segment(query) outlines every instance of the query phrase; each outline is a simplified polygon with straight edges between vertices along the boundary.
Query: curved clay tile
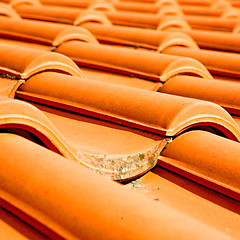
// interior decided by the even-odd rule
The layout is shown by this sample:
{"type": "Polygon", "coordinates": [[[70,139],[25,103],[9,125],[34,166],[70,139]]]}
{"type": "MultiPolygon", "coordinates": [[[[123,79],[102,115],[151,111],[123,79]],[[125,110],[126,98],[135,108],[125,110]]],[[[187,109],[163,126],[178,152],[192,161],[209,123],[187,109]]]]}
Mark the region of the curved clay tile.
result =
{"type": "Polygon", "coordinates": [[[152,49],[152,48],[155,49],[169,34],[167,31],[163,32],[146,29],[135,28],[131,28],[122,26],[109,26],[91,23],[86,23],[83,27],[90,31],[100,42],[105,42],[114,44],[119,44],[135,46],[139,46],[152,49]]]}
{"type": "Polygon", "coordinates": [[[239,64],[240,58],[239,54],[233,53],[220,52],[208,50],[193,49],[180,47],[178,46],[174,46],[172,47],[167,48],[162,52],[165,54],[176,55],[178,56],[191,57],[199,61],[200,62],[213,74],[221,75],[231,77],[231,76],[238,77],[240,76],[240,69],[239,64]]]}
{"type": "Polygon", "coordinates": [[[220,0],[222,1],[218,0],[220,1],[213,2],[211,6],[211,9],[215,10],[216,9],[222,10],[225,11],[229,9],[231,9],[231,3],[228,1],[220,0]]]}
{"type": "Polygon", "coordinates": [[[40,2],[41,1],[35,0],[12,0],[8,3],[13,7],[15,7],[23,4],[24,5],[28,5],[33,6],[40,7],[42,6],[40,2]]]}
{"type": "Polygon", "coordinates": [[[66,106],[60,103],[56,105],[58,108],[53,108],[50,106],[52,103],[57,104],[52,101],[45,101],[49,97],[35,99],[36,95],[34,96],[26,92],[19,92],[18,96],[23,98],[29,100],[46,115],[62,134],[68,142],[78,150],[78,158],[80,164],[112,179],[122,181],[137,177],[153,167],[154,167],[157,161],[159,154],[167,142],[162,136],[123,126],[94,118],[81,114],[77,114],[72,111],[60,110],[66,106]],[[43,103],[49,105],[49,106],[36,104],[32,101],[36,100],[43,103]]]}
{"type": "Polygon", "coordinates": [[[165,82],[173,76],[179,74],[186,74],[191,73],[202,77],[211,78],[211,76],[204,66],[195,60],[193,59],[173,56],[144,51],[138,51],[130,49],[119,48],[94,44],[88,44],[75,41],[71,41],[63,44],[56,48],[56,51],[69,57],[79,65],[88,66],[95,68],[106,69],[111,71],[134,75],[153,80],[165,82]]]}
{"type": "Polygon", "coordinates": [[[240,17],[240,11],[234,8],[230,8],[232,9],[229,9],[222,14],[221,18],[225,20],[230,19],[239,19],[240,17]]]}
{"type": "Polygon", "coordinates": [[[176,1],[165,1],[164,5],[163,3],[162,5],[160,0],[159,2],[160,6],[158,11],[157,14],[160,15],[165,12],[171,11],[170,12],[173,13],[172,11],[175,11],[175,13],[181,13],[181,9],[176,1]]]}
{"type": "Polygon", "coordinates": [[[164,93],[172,94],[187,97],[195,98],[213,102],[225,108],[229,113],[233,114],[240,115],[240,97],[239,99],[240,84],[237,82],[222,81],[220,80],[204,79],[187,76],[178,76],[171,78],[168,82],[164,84],[160,91],[164,93]]]}
{"type": "Polygon", "coordinates": [[[190,27],[184,18],[184,16],[180,8],[177,4],[175,1],[175,5],[171,6],[166,6],[162,7],[158,13],[158,16],[163,18],[161,19],[160,17],[159,20],[160,20],[158,25],[157,30],[165,31],[171,28],[176,28],[191,29],[190,27]]]}
{"type": "Polygon", "coordinates": [[[19,14],[24,18],[36,20],[47,21],[61,23],[73,24],[74,20],[78,17],[80,11],[77,9],[68,8],[64,8],[64,12],[62,7],[55,7],[47,6],[41,7],[26,5],[19,5],[14,8],[18,13],[19,14]]]}
{"type": "Polygon", "coordinates": [[[110,20],[114,25],[119,25],[137,27],[151,28],[155,29],[158,25],[160,20],[163,19],[164,16],[163,16],[156,14],[137,13],[133,12],[123,12],[118,11],[114,12],[105,12],[105,14],[110,20]]]}
{"type": "Polygon", "coordinates": [[[178,15],[178,11],[177,13],[176,10],[169,7],[167,8],[163,8],[163,9],[161,8],[158,13],[158,16],[163,17],[172,16],[176,16],[178,15]]]}
{"type": "MultiPolygon", "coordinates": [[[[15,10],[24,18],[38,20],[49,21],[71,24],[76,25],[80,25],[89,22],[99,23],[109,25],[111,25],[111,22],[106,15],[102,12],[91,10],[81,10],[74,8],[70,8],[54,7],[48,6],[40,7],[24,5],[20,5],[15,7],[15,10]]],[[[112,10],[111,13],[113,13],[112,10]]]]}
{"type": "Polygon", "coordinates": [[[226,30],[230,31],[237,23],[237,21],[233,19],[223,20],[220,18],[204,16],[204,17],[192,15],[188,16],[184,16],[181,11],[175,10],[174,8],[170,8],[165,14],[169,13],[169,15],[159,14],[134,13],[124,12],[106,12],[105,14],[110,20],[113,24],[145,28],[149,28],[156,29],[159,24],[165,17],[169,16],[176,17],[176,16],[184,18],[192,28],[198,28],[226,30]]]}
{"type": "Polygon", "coordinates": [[[70,159],[78,162],[76,155],[76,150],[66,142],[62,136],[58,131],[42,112],[36,108],[29,104],[16,100],[4,98],[0,98],[0,106],[1,104],[0,113],[0,129],[10,128],[19,129],[25,130],[30,132],[36,136],[50,149],[57,152],[70,159]]]}
{"type": "Polygon", "coordinates": [[[184,14],[187,15],[194,15],[205,16],[209,16],[220,17],[224,11],[223,9],[214,9],[205,7],[195,6],[181,6],[181,8],[184,14]]]}
{"type": "MultiPolygon", "coordinates": [[[[116,26],[106,26],[88,23],[83,26],[96,36],[99,41],[104,40],[112,42],[129,44],[135,46],[140,46],[152,49],[157,49],[162,40],[167,34],[159,31],[154,31],[149,29],[131,28],[116,26]]],[[[179,32],[183,32],[190,36],[201,48],[209,49],[209,48],[214,50],[240,52],[240,36],[230,33],[205,31],[201,30],[188,30],[178,29],[179,32]]],[[[175,31],[174,29],[170,31],[175,31]]]]}
{"type": "MultiPolygon", "coordinates": [[[[168,16],[168,15],[160,14],[156,15],[152,14],[148,14],[134,13],[131,14],[127,12],[126,13],[118,12],[105,12],[106,15],[110,20],[113,24],[136,27],[156,29],[159,24],[164,18],[168,16]]],[[[174,9],[171,10],[173,11],[169,10],[169,16],[176,17],[176,16],[180,17],[184,17],[184,18],[192,28],[197,29],[202,29],[220,31],[226,31],[230,32],[238,22],[237,19],[228,19],[226,20],[219,17],[214,17],[204,16],[204,17],[192,15],[187,16],[183,16],[181,13],[177,13],[174,9]]]]}
{"type": "Polygon", "coordinates": [[[181,6],[186,5],[193,5],[202,6],[209,7],[211,5],[213,1],[211,0],[203,0],[205,1],[199,0],[193,0],[195,1],[191,0],[180,0],[178,1],[181,6]]]}
{"type": "MultiPolygon", "coordinates": [[[[148,89],[153,91],[157,91],[162,84],[161,82],[151,81],[147,79],[142,79],[138,78],[135,76],[129,76],[111,72],[99,70],[98,69],[88,68],[81,67],[81,70],[88,79],[93,79],[99,81],[112,83],[121,85],[134,87],[142,89],[148,89]]],[[[10,43],[15,45],[20,46],[42,50],[49,51],[53,50],[53,48],[50,49],[50,46],[42,45],[34,43],[15,41],[17,40],[2,39],[1,38],[0,43],[4,43],[8,44],[10,43]]],[[[7,93],[4,89],[4,95],[8,96],[8,91],[7,93]]],[[[14,83],[10,83],[11,86],[14,83]]]]}
{"type": "MultiPolygon", "coordinates": [[[[116,180],[121,180],[131,178],[141,174],[155,166],[159,154],[165,145],[165,140],[159,136],[157,141],[149,141],[148,139],[144,140],[139,137],[134,141],[138,140],[139,142],[135,147],[130,141],[128,145],[133,145],[129,150],[118,140],[120,150],[114,151],[115,147],[112,146],[113,150],[96,149],[96,147],[89,147],[85,150],[82,151],[83,147],[79,145],[78,157],[80,162],[85,166],[103,174],[108,175],[116,180]],[[139,144],[145,140],[145,145],[139,144]]],[[[79,90],[79,88],[83,83],[82,89],[86,89],[83,92],[89,93],[91,87],[95,84],[95,88],[104,87],[108,87],[109,84],[103,84],[92,81],[88,84],[88,82],[85,78],[82,82],[80,78],[69,78],[65,75],[59,74],[41,73],[32,78],[30,78],[28,84],[19,89],[17,96],[23,99],[40,102],[52,106],[89,115],[96,117],[102,116],[103,119],[108,118],[109,113],[104,117],[102,115],[103,111],[94,108],[94,102],[92,106],[87,103],[88,99],[83,96],[79,90]],[[78,97],[85,99],[82,108],[79,110],[78,97]],[[53,91],[54,84],[53,81],[56,81],[56,77],[60,84],[58,88],[53,91]],[[39,86],[40,90],[38,93],[34,90],[35,86],[39,86]],[[66,84],[70,86],[68,87],[62,87],[66,84]],[[63,92],[64,88],[68,91],[63,92]],[[59,97],[59,102],[56,101],[59,97]],[[69,87],[71,88],[69,93],[69,87]],[[45,84],[47,88],[44,87],[45,84]]],[[[119,87],[114,85],[113,85],[113,91],[119,87]]],[[[91,134],[84,136],[91,139],[91,134]]],[[[72,142],[71,139],[75,136],[71,136],[68,142],[72,142]]],[[[68,139],[65,135],[63,129],[62,134],[68,139]]],[[[75,146],[80,143],[74,143],[75,146]]],[[[66,122],[62,124],[65,126],[66,122]]],[[[127,137],[132,138],[131,135],[127,137]]],[[[111,136],[110,139],[114,139],[111,136]]],[[[55,123],[54,119],[52,122],[55,123]]],[[[123,133],[124,138],[124,130],[123,133]]]]}
{"type": "Polygon", "coordinates": [[[5,44],[9,45],[9,44],[17,46],[31,48],[36,50],[36,49],[45,51],[49,52],[54,48],[48,45],[45,45],[37,43],[35,43],[24,41],[15,40],[10,38],[6,39],[8,38],[1,38],[0,40],[0,44],[5,44]]]}
{"type": "MultiPolygon", "coordinates": [[[[197,31],[193,30],[189,31],[180,29],[178,30],[184,31],[192,37],[198,43],[200,47],[206,48],[219,49],[223,51],[227,50],[228,51],[239,51],[239,39],[233,36],[229,36],[229,34],[220,33],[216,32],[213,33],[209,31],[197,31]]],[[[53,7],[36,8],[28,6],[22,6],[17,9],[20,14],[25,17],[36,19],[52,21],[60,21],[72,24],[79,14],[79,10],[71,9],[64,8],[64,11],[61,9],[53,7]]],[[[156,27],[159,21],[159,17],[154,15],[148,14],[143,20],[143,16],[138,14],[134,14],[134,18],[130,13],[125,21],[126,25],[132,24],[132,21],[136,21],[136,16],[140,15],[139,16],[137,22],[141,21],[143,23],[154,17],[154,28],[156,27]]],[[[125,19],[127,14],[106,12],[106,14],[113,23],[115,23],[116,16],[114,15],[118,14],[117,19],[120,17],[125,19]]],[[[148,40],[150,46],[152,42],[152,37],[156,35],[153,30],[153,32],[148,40]]],[[[221,19],[218,20],[221,21],[221,19]]]]}
{"type": "Polygon", "coordinates": [[[160,8],[159,12],[158,13],[159,19],[169,17],[184,17],[180,9],[178,8],[180,7],[169,6],[164,7],[160,8]]]}
{"type": "Polygon", "coordinates": [[[163,240],[174,240],[177,236],[186,240],[194,239],[199,240],[207,239],[230,240],[227,235],[195,220],[186,214],[183,214],[160,202],[157,203],[129,189],[124,188],[118,184],[95,174],[69,161],[18,136],[9,134],[1,134],[0,137],[1,154],[0,183],[1,206],[14,215],[26,222],[31,226],[52,239],[86,239],[93,240],[101,238],[108,239],[123,239],[156,240],[160,238],[163,240]],[[104,211],[99,211],[99,209],[104,209],[104,211]]]}
{"type": "Polygon", "coordinates": [[[157,30],[164,31],[171,29],[171,28],[184,29],[190,30],[191,28],[185,20],[177,17],[172,17],[174,18],[164,19],[162,20],[159,25],[157,29],[157,30]]]}
{"type": "Polygon", "coordinates": [[[239,143],[237,143],[209,133],[201,131],[192,131],[194,132],[189,132],[182,135],[173,140],[173,142],[168,144],[167,148],[163,151],[162,156],[159,161],[159,165],[193,180],[207,187],[211,188],[235,199],[240,200],[240,176],[239,169],[240,165],[239,158],[240,150],[239,143]]]}
{"type": "Polygon", "coordinates": [[[0,15],[6,16],[11,18],[14,19],[21,19],[21,18],[17,12],[10,6],[8,4],[0,3],[0,15]]]}
{"type": "Polygon", "coordinates": [[[89,0],[83,0],[79,1],[73,0],[59,0],[61,1],[55,0],[41,0],[41,3],[47,6],[56,6],[54,7],[58,6],[65,7],[63,6],[74,8],[87,8],[89,5],[90,4],[94,2],[95,1],[89,0]]]}
{"type": "MultiPolygon", "coordinates": [[[[16,9],[20,15],[24,18],[35,19],[47,21],[62,22],[66,23],[71,24],[78,18],[79,13],[83,13],[88,10],[77,9],[79,8],[67,8],[46,6],[39,8],[32,6],[23,5],[21,6],[17,6],[16,9]]],[[[158,15],[142,13],[110,11],[111,12],[104,12],[105,16],[109,18],[109,19],[113,24],[129,26],[151,28],[155,28],[159,25],[159,21],[161,21],[164,17],[164,15],[158,15]]],[[[199,18],[195,19],[195,16],[187,16],[186,19],[192,27],[203,28],[208,28],[209,23],[212,29],[216,25],[217,28],[223,29],[231,27],[231,29],[234,23],[236,26],[236,22],[231,22],[234,20],[222,21],[220,18],[218,23],[217,18],[203,18],[205,19],[199,18]]]]}
{"type": "Polygon", "coordinates": [[[125,186],[148,197],[154,201],[158,201],[166,204],[183,213],[188,215],[201,222],[217,230],[224,231],[227,229],[232,230],[227,232],[227,234],[234,239],[238,239],[240,237],[239,228],[240,221],[239,216],[239,201],[235,200],[201,185],[173,172],[163,168],[160,166],[156,166],[155,168],[136,180],[134,180],[127,184],[125,186]]]}
{"type": "Polygon", "coordinates": [[[94,36],[87,30],[83,28],[66,28],[66,29],[62,31],[57,35],[52,43],[53,47],[54,45],[55,47],[60,45],[67,41],[77,40],[80,41],[87,43],[93,43],[98,44],[98,42],[94,36]]]}
{"type": "Polygon", "coordinates": [[[178,7],[178,5],[177,1],[157,1],[153,4],[146,2],[128,2],[118,1],[113,3],[116,9],[120,11],[133,12],[133,13],[137,12],[146,14],[147,13],[151,14],[155,14],[159,13],[159,10],[166,7],[170,7],[174,8],[178,7]]]}
{"type": "Polygon", "coordinates": [[[187,34],[194,39],[199,46],[201,48],[210,49],[212,50],[225,51],[240,52],[240,36],[231,33],[217,32],[212,31],[192,30],[186,30],[180,29],[178,30],[187,34]]]}
{"type": "Polygon", "coordinates": [[[102,11],[116,11],[116,9],[113,4],[114,3],[108,2],[104,2],[105,1],[101,2],[95,2],[91,3],[88,7],[89,10],[102,11]]]}
{"type": "Polygon", "coordinates": [[[161,6],[161,4],[153,4],[145,3],[141,3],[123,2],[119,1],[114,3],[115,8],[120,11],[135,12],[152,13],[157,13],[158,11],[161,6]]]}
{"type": "MultiPolygon", "coordinates": [[[[58,7],[48,6],[40,7],[42,8],[31,6],[25,5],[15,6],[15,10],[24,18],[47,21],[59,22],[63,23],[72,24],[80,15],[91,10],[84,10],[76,8],[58,7]]],[[[156,28],[159,22],[163,17],[156,15],[152,14],[125,12],[112,11],[108,12],[100,12],[94,11],[95,14],[100,14],[97,21],[102,21],[105,19],[106,23],[106,17],[114,24],[130,26],[138,26],[142,27],[143,26],[152,28],[156,28]]]]}
{"type": "MultiPolygon", "coordinates": [[[[137,12],[157,13],[157,12],[161,6],[168,5],[172,3],[174,1],[164,1],[156,2],[155,4],[136,2],[130,2],[114,1],[113,4],[116,9],[120,11],[124,11],[137,12]]],[[[88,6],[94,2],[91,0],[74,1],[70,0],[69,1],[63,0],[59,1],[53,0],[42,0],[41,2],[44,4],[49,5],[56,6],[80,8],[85,8],[90,7],[88,6]]]]}
{"type": "Polygon", "coordinates": [[[186,20],[193,29],[217,31],[220,31],[231,32],[238,22],[237,19],[225,19],[213,17],[190,16],[186,16],[185,18],[186,20]]]}
{"type": "Polygon", "coordinates": [[[173,32],[166,36],[159,46],[158,48],[158,52],[162,53],[166,51],[166,50],[175,46],[179,46],[191,49],[199,49],[199,48],[195,41],[190,37],[186,34],[179,32],[173,32]]]}
{"type": "Polygon", "coordinates": [[[46,71],[59,71],[67,73],[71,75],[79,76],[80,77],[84,77],[84,75],[78,67],[68,58],[60,54],[54,53],[49,53],[45,51],[37,50],[24,47],[15,46],[13,45],[1,44],[0,49],[2,56],[0,60],[0,72],[8,74],[20,78],[25,79],[39,72],[46,71]]]}
{"type": "Polygon", "coordinates": [[[97,43],[97,41],[93,35],[87,30],[83,28],[63,25],[64,24],[57,24],[41,22],[28,20],[15,20],[3,18],[0,18],[0,36],[11,38],[38,42],[46,44],[50,44],[53,46],[57,46],[61,44],[66,41],[73,40],[79,40],[85,42],[97,43]]]}
{"type": "Polygon", "coordinates": [[[162,82],[151,81],[147,79],[143,79],[131,76],[124,75],[107,71],[104,71],[97,69],[82,67],[81,68],[81,69],[84,73],[86,75],[87,79],[93,79],[97,81],[108,83],[121,85],[126,86],[143,89],[154,91],[158,91],[158,89],[162,86],[162,82]]]}
{"type": "MultiPolygon", "coordinates": [[[[164,71],[162,75],[162,79],[160,76],[160,80],[164,81],[165,82],[169,80],[172,77],[180,74],[181,75],[186,75],[191,74],[196,75],[203,78],[212,78],[211,74],[210,74],[204,66],[194,59],[190,58],[180,58],[169,65],[164,71]]],[[[163,54],[163,55],[168,56],[168,55],[163,54]]]]}
{"type": "MultiPolygon", "coordinates": [[[[160,153],[166,144],[166,141],[161,137],[148,134],[135,133],[136,131],[128,134],[124,134],[125,130],[118,129],[119,139],[125,137],[124,144],[127,140],[131,146],[127,148],[118,140],[119,147],[113,147],[117,153],[109,150],[104,152],[100,150],[94,151],[97,147],[84,148],[84,143],[87,140],[81,141],[83,145],[75,143],[69,136],[69,128],[73,128],[75,123],[71,123],[69,127],[68,122],[64,121],[63,125],[68,127],[67,131],[62,131],[62,127],[56,124],[56,120],[50,118],[51,122],[48,119],[41,111],[29,104],[19,101],[2,98],[0,102],[0,129],[12,129],[12,132],[16,133],[23,130],[29,132],[38,138],[51,150],[61,154],[65,157],[95,171],[108,176],[115,180],[124,180],[132,178],[142,174],[155,166],[160,153]],[[138,144],[134,144],[130,141],[134,139],[139,142],[138,144]],[[129,140],[125,138],[129,137],[129,140]]],[[[87,134],[78,133],[85,138],[90,138],[98,133],[99,130],[92,135],[86,128],[87,134]]],[[[110,136],[103,131],[102,134],[106,134],[103,139],[110,136]]],[[[92,129],[94,124],[90,124],[92,129]]],[[[48,87],[52,87],[51,86],[47,83],[48,87]]],[[[46,96],[44,100],[48,100],[46,96]]],[[[76,135],[75,131],[72,135],[76,135]]],[[[35,77],[33,80],[37,80],[35,77]]]]}
{"type": "MultiPolygon", "coordinates": [[[[40,7],[42,8],[31,6],[25,5],[15,6],[15,10],[24,18],[41,20],[48,21],[61,22],[71,24],[79,17],[79,14],[85,14],[83,13],[91,10],[85,10],[77,8],[60,7],[48,6],[40,7]]],[[[104,14],[101,18],[108,18],[114,24],[126,25],[135,26],[147,26],[155,29],[159,22],[162,17],[157,15],[151,14],[127,12],[112,11],[106,12],[100,12],[94,11],[94,13],[98,14],[104,14]]]]}
{"type": "Polygon", "coordinates": [[[13,20],[4,18],[0,18],[0,36],[10,38],[28,41],[38,42],[50,45],[55,36],[58,31],[59,26],[56,26],[56,28],[51,24],[46,26],[46,24],[42,24],[41,22],[37,22],[26,20],[28,21],[22,20],[13,20]]]}
{"type": "Polygon", "coordinates": [[[167,136],[173,136],[185,130],[194,126],[201,126],[203,125],[212,126],[218,129],[231,139],[240,139],[240,133],[237,125],[228,113],[219,106],[213,103],[161,93],[138,89],[125,87],[86,80],[56,73],[42,73],[32,77],[18,89],[17,96],[23,98],[38,102],[44,103],[76,112],[88,115],[113,122],[119,123],[123,125],[145,130],[167,136]],[[57,82],[54,80],[58,78],[57,82]]]}
{"type": "Polygon", "coordinates": [[[100,12],[97,12],[89,10],[88,11],[84,11],[81,13],[79,15],[75,20],[73,23],[73,25],[78,26],[80,26],[86,23],[92,22],[107,25],[112,25],[110,21],[104,14],[100,12]]]}
{"type": "MultiPolygon", "coordinates": [[[[162,6],[164,6],[160,1],[155,4],[130,2],[125,2],[117,1],[119,2],[114,2],[114,5],[117,10],[122,11],[131,12],[136,13],[134,12],[145,13],[149,13],[154,14],[152,13],[157,13],[162,6]]],[[[194,6],[180,6],[183,10],[184,14],[199,15],[205,15],[220,16],[222,13],[224,9],[218,9],[220,8],[212,9],[204,7],[194,6]]],[[[73,8],[73,4],[69,3],[65,3],[67,2],[66,0],[64,4],[62,0],[60,3],[56,3],[56,0],[54,4],[64,6],[70,6],[70,4],[73,8]]],[[[82,8],[83,7],[89,6],[85,3],[76,3],[76,1],[75,0],[74,7],[80,7],[80,4],[82,8]],[[85,4],[85,6],[82,5],[85,4]]],[[[91,0],[87,2],[91,3],[91,0]]]]}
{"type": "Polygon", "coordinates": [[[181,41],[181,45],[195,48],[196,44],[191,37],[186,34],[182,35],[182,33],[178,32],[168,32],[156,31],[148,29],[132,28],[121,26],[110,26],[98,25],[89,23],[82,26],[92,32],[97,39],[102,42],[131,45],[132,46],[138,46],[146,48],[155,49],[160,46],[162,49],[161,44],[169,41],[173,42],[181,41]],[[177,38],[174,41],[174,35],[177,38]]]}

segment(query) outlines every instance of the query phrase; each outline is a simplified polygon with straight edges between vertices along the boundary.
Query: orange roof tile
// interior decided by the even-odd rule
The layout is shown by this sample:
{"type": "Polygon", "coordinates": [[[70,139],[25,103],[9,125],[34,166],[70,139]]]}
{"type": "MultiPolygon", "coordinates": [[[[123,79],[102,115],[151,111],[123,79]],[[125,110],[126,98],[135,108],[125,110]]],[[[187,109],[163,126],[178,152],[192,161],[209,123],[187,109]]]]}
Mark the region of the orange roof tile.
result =
{"type": "Polygon", "coordinates": [[[235,0],[203,0],[116,0],[112,1],[74,0],[2,0],[0,6],[0,73],[0,178],[0,228],[6,239],[81,239],[198,239],[240,239],[239,226],[239,154],[240,126],[238,89],[240,72],[238,68],[240,47],[239,30],[239,3],[235,0]]]}
{"type": "Polygon", "coordinates": [[[0,134],[1,146],[5,148],[5,153],[1,158],[1,203],[3,207],[17,215],[21,219],[32,225],[49,237],[55,239],[77,239],[82,238],[95,239],[103,236],[107,239],[130,239],[134,238],[141,239],[159,239],[159,235],[163,239],[175,239],[176,235],[185,239],[203,239],[200,232],[204,233],[205,238],[231,239],[224,234],[209,227],[161,203],[155,203],[143,196],[139,195],[128,189],[124,189],[119,185],[93,173],[81,167],[76,167],[75,163],[68,162],[63,158],[26,140],[21,137],[9,134],[0,134]]]}

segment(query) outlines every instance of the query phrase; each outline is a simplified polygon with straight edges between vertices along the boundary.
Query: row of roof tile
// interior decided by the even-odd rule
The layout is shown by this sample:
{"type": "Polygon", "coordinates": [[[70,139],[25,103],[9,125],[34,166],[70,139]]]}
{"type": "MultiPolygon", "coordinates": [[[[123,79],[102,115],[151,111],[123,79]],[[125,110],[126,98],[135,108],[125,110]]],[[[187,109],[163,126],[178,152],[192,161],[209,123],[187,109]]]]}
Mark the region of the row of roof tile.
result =
{"type": "MultiPolygon", "coordinates": [[[[20,224],[28,223],[36,230],[24,230],[23,236],[32,233],[35,239],[47,237],[54,239],[123,239],[173,239],[177,237],[185,239],[225,239],[239,237],[237,226],[240,187],[238,165],[240,131],[238,90],[239,66],[239,46],[237,10],[228,9],[230,2],[195,1],[190,4],[202,5],[202,8],[190,6],[187,0],[180,0],[181,8],[176,1],[140,2],[115,1],[102,3],[90,1],[44,0],[40,1],[11,1],[9,5],[1,4],[0,11],[4,17],[0,17],[0,50],[2,54],[0,61],[1,80],[0,85],[0,139],[2,150],[0,176],[1,205],[4,210],[0,214],[5,220],[1,225],[10,238],[16,235],[16,231],[5,226],[11,213],[21,219],[20,224]],[[192,204],[189,208],[165,201],[170,195],[159,191],[162,183],[178,195],[180,181],[185,181],[184,192],[190,183],[192,190],[185,193],[192,204]],[[130,181],[130,185],[155,199],[157,203],[89,171],[85,167],[121,182],[130,181]],[[213,209],[230,221],[233,231],[229,232],[228,223],[207,214],[195,211],[197,202],[206,209],[213,209]],[[203,200],[201,193],[211,196],[203,200]],[[207,13],[212,17],[198,17],[207,13]],[[177,184],[167,183],[168,178],[177,184]],[[190,193],[195,188],[196,194],[190,193]]],[[[183,191],[179,196],[182,202],[185,198],[183,191]]]]}

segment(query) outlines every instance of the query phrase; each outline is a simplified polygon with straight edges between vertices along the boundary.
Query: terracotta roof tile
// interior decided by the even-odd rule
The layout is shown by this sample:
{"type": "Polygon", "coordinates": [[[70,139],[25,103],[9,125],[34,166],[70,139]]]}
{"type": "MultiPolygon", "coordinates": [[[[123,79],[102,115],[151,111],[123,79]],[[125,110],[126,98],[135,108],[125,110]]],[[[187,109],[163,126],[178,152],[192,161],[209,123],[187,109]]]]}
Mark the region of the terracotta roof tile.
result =
{"type": "Polygon", "coordinates": [[[129,187],[133,190],[147,196],[154,201],[163,203],[177,210],[194,218],[199,221],[204,223],[229,235],[234,239],[239,239],[239,225],[240,221],[239,216],[239,201],[233,199],[203,186],[184,177],[168,170],[162,167],[155,167],[154,169],[141,177],[131,182],[125,186],[129,187]]]}
{"type": "Polygon", "coordinates": [[[174,46],[168,48],[163,51],[163,53],[168,54],[180,56],[182,56],[194,58],[202,63],[210,72],[214,74],[227,76],[230,77],[234,76],[235,77],[239,77],[239,73],[240,73],[238,64],[239,60],[240,59],[238,54],[232,53],[220,52],[208,50],[191,49],[184,47],[186,48],[174,46]]]}
{"type": "Polygon", "coordinates": [[[50,105],[56,106],[76,112],[82,113],[110,121],[164,135],[172,136],[193,125],[204,124],[216,125],[220,124],[226,131],[230,131],[238,139],[239,131],[234,122],[228,114],[218,106],[207,102],[160,93],[138,89],[117,86],[98,82],[90,81],[83,79],[69,77],[65,75],[55,75],[55,73],[42,73],[30,78],[26,83],[22,85],[17,93],[18,96],[31,100],[45,102],[50,105]],[[59,79],[57,83],[55,77],[59,79]],[[168,107],[171,103],[171,108],[168,107]]]}
{"type": "Polygon", "coordinates": [[[159,239],[159,235],[163,239],[175,239],[177,235],[186,239],[203,239],[199,232],[204,232],[205,237],[209,238],[226,239],[231,239],[225,235],[207,226],[161,203],[155,203],[150,200],[127,189],[123,189],[120,185],[98,176],[87,170],[81,167],[76,167],[75,163],[69,162],[65,159],[18,136],[7,134],[0,134],[1,146],[5,148],[5,153],[1,158],[1,203],[7,210],[12,212],[22,219],[41,231],[50,238],[78,239],[82,237],[90,239],[95,239],[103,235],[107,239],[130,239],[134,238],[141,239],[159,239]]]}
{"type": "Polygon", "coordinates": [[[239,160],[238,158],[239,144],[221,137],[217,137],[213,134],[197,131],[196,132],[186,133],[173,140],[173,142],[169,144],[166,150],[162,153],[158,164],[168,169],[175,169],[174,171],[191,179],[225,194],[240,201],[239,190],[240,183],[239,180],[239,173],[238,168],[239,160]]]}
{"type": "Polygon", "coordinates": [[[81,238],[132,239],[189,239],[239,239],[239,191],[238,150],[240,152],[239,75],[239,4],[234,0],[211,1],[167,0],[124,0],[100,2],[89,0],[78,1],[74,0],[2,0],[0,6],[0,73],[0,165],[0,191],[1,219],[0,226],[6,238],[17,239],[77,239],[81,238]],[[122,183],[117,184],[109,179],[122,183]]]}
{"type": "Polygon", "coordinates": [[[25,79],[39,72],[50,70],[56,70],[67,73],[71,75],[80,76],[84,76],[80,69],[68,58],[65,56],[57,53],[53,53],[34,49],[30,48],[22,47],[10,44],[0,44],[0,48],[2,53],[4,57],[0,59],[0,71],[5,74],[8,74],[17,78],[25,79]]]}
{"type": "Polygon", "coordinates": [[[193,77],[180,76],[176,76],[163,85],[163,86],[159,91],[170,94],[200,99],[209,101],[214,102],[221,106],[225,108],[229,113],[239,115],[239,89],[240,85],[238,82],[224,81],[220,80],[204,79],[193,77]]]}
{"type": "Polygon", "coordinates": [[[124,73],[129,75],[133,75],[152,80],[165,82],[174,75],[179,74],[185,74],[192,73],[204,78],[211,78],[211,76],[205,68],[205,67],[195,60],[188,58],[158,54],[145,51],[137,51],[129,49],[119,48],[115,48],[111,46],[104,46],[90,43],[87,45],[78,41],[72,41],[70,42],[66,42],[57,48],[56,51],[69,57],[77,63],[77,64],[94,68],[98,68],[115,72],[124,73]]]}
{"type": "Polygon", "coordinates": [[[89,42],[98,42],[91,33],[83,28],[74,27],[68,26],[61,24],[55,24],[33,21],[28,20],[26,21],[22,20],[18,20],[7,18],[0,18],[1,26],[0,34],[2,37],[6,37],[20,40],[24,41],[30,41],[34,42],[48,45],[57,46],[66,41],[72,40],[72,39],[89,42]]]}

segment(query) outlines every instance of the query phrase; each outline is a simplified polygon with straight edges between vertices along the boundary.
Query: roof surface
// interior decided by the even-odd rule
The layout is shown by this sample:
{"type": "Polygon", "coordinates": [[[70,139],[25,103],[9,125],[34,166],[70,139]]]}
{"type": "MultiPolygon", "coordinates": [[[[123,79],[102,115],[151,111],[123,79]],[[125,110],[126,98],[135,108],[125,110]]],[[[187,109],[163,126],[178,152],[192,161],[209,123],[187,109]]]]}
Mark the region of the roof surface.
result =
{"type": "Polygon", "coordinates": [[[2,0],[0,4],[0,203],[0,225],[1,239],[164,239],[240,239],[240,94],[240,54],[240,2],[236,0],[102,0],[2,0]]]}

